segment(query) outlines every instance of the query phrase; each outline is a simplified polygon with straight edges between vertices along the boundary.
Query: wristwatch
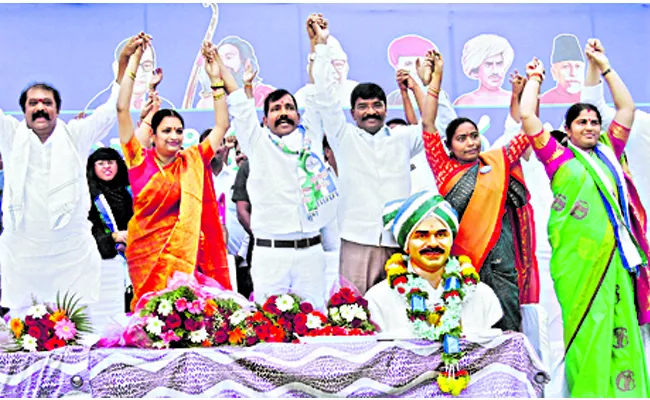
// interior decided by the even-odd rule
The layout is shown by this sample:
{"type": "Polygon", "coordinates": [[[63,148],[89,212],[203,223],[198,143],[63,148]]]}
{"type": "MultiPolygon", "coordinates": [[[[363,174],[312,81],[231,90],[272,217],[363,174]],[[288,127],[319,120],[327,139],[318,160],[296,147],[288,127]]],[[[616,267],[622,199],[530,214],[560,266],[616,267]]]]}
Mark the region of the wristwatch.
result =
{"type": "Polygon", "coordinates": [[[314,61],[316,57],[316,53],[314,52],[309,54],[308,55],[308,62],[310,63],[314,61]]]}

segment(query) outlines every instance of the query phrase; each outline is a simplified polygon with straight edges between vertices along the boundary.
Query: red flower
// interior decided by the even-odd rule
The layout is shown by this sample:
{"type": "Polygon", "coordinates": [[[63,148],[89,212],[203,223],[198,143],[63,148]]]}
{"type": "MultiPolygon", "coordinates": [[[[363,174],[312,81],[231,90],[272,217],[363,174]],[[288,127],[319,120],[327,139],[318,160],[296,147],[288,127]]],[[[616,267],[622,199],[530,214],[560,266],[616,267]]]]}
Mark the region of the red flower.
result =
{"type": "Polygon", "coordinates": [[[247,346],[251,346],[257,343],[258,339],[256,336],[246,337],[246,344],[247,346]]]}
{"type": "Polygon", "coordinates": [[[342,301],[341,296],[337,293],[331,297],[330,302],[332,306],[336,307],[342,304],[342,301]]]}
{"type": "Polygon", "coordinates": [[[312,305],[311,304],[307,302],[304,302],[300,304],[300,311],[306,314],[308,314],[312,312],[314,310],[312,305]]]}
{"type": "Polygon", "coordinates": [[[25,325],[29,326],[36,325],[37,325],[37,320],[36,320],[31,316],[26,316],[25,319],[25,325]]]}
{"type": "Polygon", "coordinates": [[[322,313],[318,311],[313,311],[312,310],[311,315],[315,315],[315,316],[319,317],[323,325],[327,323],[327,317],[322,313]]]}
{"type": "Polygon", "coordinates": [[[184,328],[189,331],[194,331],[198,330],[202,327],[202,323],[198,322],[191,318],[189,318],[184,321],[184,328]]]}
{"type": "Polygon", "coordinates": [[[399,294],[403,294],[405,293],[405,289],[404,288],[400,286],[400,287],[397,288],[397,290],[399,294]]]}
{"type": "Polygon", "coordinates": [[[407,283],[407,277],[403,275],[404,276],[400,276],[394,279],[392,283],[393,286],[398,286],[396,285],[404,283],[403,284],[407,283]]]}
{"type": "Polygon", "coordinates": [[[270,328],[270,332],[272,337],[272,341],[280,342],[284,342],[285,334],[284,330],[277,326],[273,326],[270,328]]]}
{"type": "Polygon", "coordinates": [[[178,314],[174,313],[167,317],[165,324],[168,329],[175,329],[181,326],[182,321],[180,316],[178,314]]]}
{"type": "Polygon", "coordinates": [[[55,337],[52,337],[52,338],[44,342],[44,347],[49,351],[62,347],[63,347],[67,344],[62,340],[55,337]]]}
{"type": "Polygon", "coordinates": [[[335,336],[345,336],[346,334],[346,330],[343,328],[339,326],[334,326],[332,329],[332,334],[335,336]]]}
{"type": "Polygon", "coordinates": [[[354,303],[355,301],[355,296],[353,292],[348,288],[342,288],[340,291],[342,300],[347,304],[354,303]]]}
{"type": "Polygon", "coordinates": [[[302,336],[306,334],[308,330],[305,324],[297,324],[295,327],[295,333],[302,336]]]}
{"type": "Polygon", "coordinates": [[[48,318],[43,317],[43,318],[36,320],[39,325],[46,329],[53,329],[55,324],[55,323],[48,318]]]}
{"type": "Polygon", "coordinates": [[[256,334],[260,341],[268,341],[270,337],[271,333],[271,330],[269,325],[265,324],[264,325],[256,326],[254,329],[256,334]]]}
{"type": "Polygon", "coordinates": [[[356,328],[352,328],[348,333],[349,336],[359,336],[363,335],[364,332],[360,329],[356,328]]]}
{"type": "Polygon", "coordinates": [[[307,317],[305,314],[301,313],[296,315],[293,321],[295,325],[305,325],[307,321],[307,317]]]}
{"type": "Polygon", "coordinates": [[[252,320],[253,322],[258,323],[265,322],[265,320],[267,320],[261,312],[257,311],[252,315],[252,320]]]}
{"type": "Polygon", "coordinates": [[[293,326],[291,322],[283,318],[279,318],[277,322],[278,325],[283,328],[290,331],[291,330],[293,326]]]}
{"type": "Polygon", "coordinates": [[[459,296],[459,295],[458,291],[454,290],[449,292],[444,295],[443,294],[443,299],[445,299],[445,300],[450,297],[455,296],[459,296]]]}
{"type": "Polygon", "coordinates": [[[217,330],[219,331],[215,332],[214,339],[217,344],[221,344],[225,343],[228,339],[228,333],[224,330],[217,330]]]}
{"type": "Polygon", "coordinates": [[[42,333],[43,334],[44,329],[36,325],[33,325],[29,327],[28,332],[29,335],[37,339],[46,339],[41,337],[42,333]]]}

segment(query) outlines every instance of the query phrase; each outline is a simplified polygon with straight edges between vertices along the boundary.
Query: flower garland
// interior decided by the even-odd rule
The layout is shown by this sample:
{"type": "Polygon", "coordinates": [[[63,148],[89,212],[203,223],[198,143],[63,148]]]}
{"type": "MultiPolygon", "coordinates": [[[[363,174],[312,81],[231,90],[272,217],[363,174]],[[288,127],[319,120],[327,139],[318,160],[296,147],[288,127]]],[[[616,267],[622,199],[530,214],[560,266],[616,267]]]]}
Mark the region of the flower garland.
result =
{"type": "Polygon", "coordinates": [[[480,279],[469,258],[463,255],[458,258],[450,257],[442,277],[443,291],[441,299],[430,299],[427,290],[429,283],[424,279],[414,273],[410,265],[407,267],[406,258],[401,254],[395,254],[386,262],[386,268],[388,283],[405,301],[407,305],[406,312],[414,332],[418,337],[442,343],[443,349],[442,360],[444,364],[444,371],[438,375],[437,382],[442,391],[457,396],[466,388],[469,382],[469,375],[467,371],[458,369],[458,363],[465,353],[460,348],[459,339],[462,333],[461,316],[462,306],[473,294],[480,279]]]}

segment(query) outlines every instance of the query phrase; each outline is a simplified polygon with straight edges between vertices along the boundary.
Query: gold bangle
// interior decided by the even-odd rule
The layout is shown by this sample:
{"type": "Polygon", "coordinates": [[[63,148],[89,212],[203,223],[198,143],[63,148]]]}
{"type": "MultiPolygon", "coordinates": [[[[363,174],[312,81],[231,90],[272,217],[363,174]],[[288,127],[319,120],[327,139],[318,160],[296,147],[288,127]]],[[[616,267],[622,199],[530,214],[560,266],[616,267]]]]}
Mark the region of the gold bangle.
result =
{"type": "Polygon", "coordinates": [[[211,84],[211,88],[212,90],[216,90],[222,88],[224,88],[225,84],[223,80],[220,80],[211,84]]]}
{"type": "Polygon", "coordinates": [[[225,98],[225,92],[221,92],[223,93],[214,93],[213,95],[213,99],[216,101],[222,99],[224,96],[225,98]]]}
{"type": "Polygon", "coordinates": [[[128,71],[128,75],[131,79],[135,81],[136,80],[136,76],[135,72],[131,71],[128,71]]]}
{"type": "Polygon", "coordinates": [[[246,82],[244,83],[244,87],[251,87],[251,88],[253,87],[252,83],[246,82]]]}
{"type": "Polygon", "coordinates": [[[440,89],[438,88],[429,87],[428,90],[429,93],[438,94],[440,93],[440,89]]]}

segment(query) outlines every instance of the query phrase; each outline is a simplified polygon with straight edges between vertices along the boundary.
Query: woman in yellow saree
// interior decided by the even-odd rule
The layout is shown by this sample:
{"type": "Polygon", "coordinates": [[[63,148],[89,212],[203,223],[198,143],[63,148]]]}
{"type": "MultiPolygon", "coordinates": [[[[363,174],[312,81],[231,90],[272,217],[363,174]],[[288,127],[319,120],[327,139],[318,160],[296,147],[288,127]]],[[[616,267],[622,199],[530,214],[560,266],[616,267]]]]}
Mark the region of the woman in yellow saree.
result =
{"type": "Polygon", "coordinates": [[[126,256],[134,292],[131,308],[133,310],[140,297],[146,293],[163,289],[167,286],[167,280],[177,271],[196,275],[200,283],[206,276],[215,280],[226,289],[231,289],[226,257],[226,253],[210,171],[210,163],[229,126],[224,86],[216,59],[218,54],[204,46],[204,55],[207,59],[206,70],[212,82],[216,124],[206,140],[197,145],[182,150],[184,121],[175,110],[164,109],[157,111],[152,118],[153,148],[148,150],[142,146],[135,135],[129,108],[136,72],[144,50],[151,39],[148,35],[141,33],[138,43],[138,48],[130,59],[127,71],[121,84],[117,107],[120,139],[128,168],[134,199],[134,215],[128,226],[126,256]]]}
{"type": "Polygon", "coordinates": [[[566,113],[565,127],[569,140],[565,148],[545,130],[534,112],[537,93],[545,75],[543,65],[535,58],[527,67],[528,80],[521,99],[521,114],[524,128],[539,159],[544,165],[551,182],[554,199],[548,224],[549,239],[552,247],[550,268],[564,323],[566,377],[571,397],[624,397],[647,398],[650,393],[648,374],[639,324],[639,311],[635,306],[637,293],[632,282],[647,266],[647,258],[635,236],[630,214],[630,193],[620,161],[634,118],[634,101],[618,74],[611,68],[598,39],[590,39],[585,52],[589,63],[588,72],[598,69],[610,88],[617,111],[608,133],[611,147],[599,142],[602,119],[595,105],[584,103],[573,104],[566,113]]]}

